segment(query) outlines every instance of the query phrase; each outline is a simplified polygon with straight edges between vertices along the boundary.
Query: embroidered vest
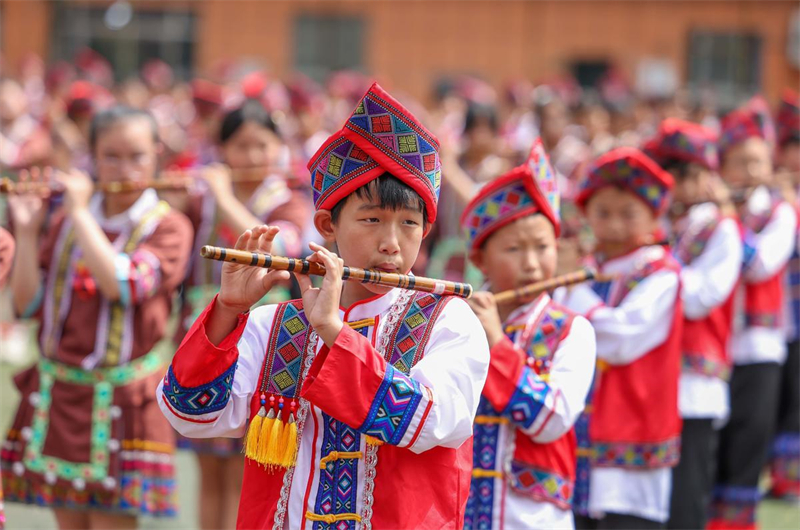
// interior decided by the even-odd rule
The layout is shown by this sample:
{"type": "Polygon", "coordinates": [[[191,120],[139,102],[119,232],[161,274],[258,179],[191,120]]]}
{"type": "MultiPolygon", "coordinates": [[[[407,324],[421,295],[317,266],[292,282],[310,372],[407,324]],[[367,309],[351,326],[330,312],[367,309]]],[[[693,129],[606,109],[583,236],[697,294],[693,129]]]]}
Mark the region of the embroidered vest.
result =
{"type": "MultiPolygon", "coordinates": [[[[684,325],[682,347],[682,364],[685,371],[727,380],[730,374],[731,361],[727,349],[732,327],[735,289],[733,289],[727,300],[710,312],[705,318],[698,320],[684,319],[684,325]]],[[[705,251],[706,246],[724,217],[715,217],[706,223],[700,224],[696,230],[679,235],[675,250],[676,257],[683,264],[690,264],[705,251]]]]}
{"type": "MultiPolygon", "coordinates": [[[[782,281],[782,271],[765,280],[757,283],[745,283],[745,324],[746,328],[755,327],[761,327],[771,329],[780,329],[782,325],[782,316],[784,291],[782,281]]],[[[754,251],[752,246],[748,245],[746,228],[758,235],[773,218],[775,213],[781,202],[775,201],[768,214],[756,215],[752,214],[745,216],[742,220],[742,229],[745,246],[745,267],[754,251]]]]}
{"type": "MultiPolygon", "coordinates": [[[[515,427],[508,417],[513,404],[509,404],[505,411],[497,412],[487,399],[482,396],[475,422],[473,442],[473,475],[470,495],[465,516],[465,529],[491,528],[494,517],[495,495],[501,494],[495,479],[503,479],[511,490],[534,501],[552,503],[562,509],[570,509],[575,476],[575,437],[573,430],[552,443],[540,444],[532,441],[529,436],[515,427]]],[[[521,345],[528,356],[527,366],[546,380],[550,372],[553,358],[562,339],[568,334],[574,315],[551,300],[547,304],[533,323],[506,326],[506,335],[516,344],[521,345]]],[[[520,320],[527,320],[527,315],[521,315],[520,320]]]]}
{"type": "MultiPolygon", "coordinates": [[[[288,493],[293,476],[299,442],[302,437],[310,403],[299,397],[305,376],[315,357],[318,338],[305,315],[302,300],[293,300],[278,305],[271,329],[264,362],[260,373],[259,386],[251,404],[251,420],[245,442],[246,458],[259,466],[246,466],[245,474],[259,474],[257,482],[273,485],[275,491],[243,492],[238,519],[253,525],[252,516],[263,503],[265,511],[264,518],[274,519],[274,528],[282,528],[287,507],[288,493]]],[[[428,293],[403,291],[391,311],[381,332],[379,350],[394,368],[406,374],[422,359],[436,320],[451,298],[428,293]]],[[[364,458],[367,474],[374,473],[380,442],[324,414],[324,428],[336,430],[337,445],[328,448],[328,454],[335,452],[347,463],[354,481],[357,474],[357,459],[364,458]],[[360,451],[362,436],[366,439],[366,451],[360,451]]],[[[346,528],[350,528],[359,515],[351,513],[355,499],[335,499],[335,483],[327,484],[328,473],[321,471],[319,493],[334,507],[326,516],[334,516],[346,528]]],[[[354,330],[364,332],[375,323],[373,319],[348,323],[354,330]]],[[[364,510],[370,512],[362,516],[368,521],[372,509],[365,500],[364,510]]],[[[358,490],[353,482],[352,491],[358,490]]]]}

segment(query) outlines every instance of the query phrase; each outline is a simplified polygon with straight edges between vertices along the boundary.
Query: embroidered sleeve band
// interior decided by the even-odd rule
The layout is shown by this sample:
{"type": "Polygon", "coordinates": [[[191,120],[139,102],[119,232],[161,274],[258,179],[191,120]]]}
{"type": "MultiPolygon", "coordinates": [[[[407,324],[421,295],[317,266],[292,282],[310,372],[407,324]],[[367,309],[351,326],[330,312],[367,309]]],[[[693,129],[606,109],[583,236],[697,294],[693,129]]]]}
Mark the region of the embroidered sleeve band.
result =
{"type": "Polygon", "coordinates": [[[527,432],[533,428],[539,414],[551,393],[549,385],[538,376],[532,368],[525,367],[512,397],[503,413],[527,432]]]}
{"type": "Polygon", "coordinates": [[[419,426],[424,422],[424,418],[432,402],[426,389],[417,381],[395,369],[391,365],[387,365],[385,377],[376,395],[364,424],[358,429],[362,432],[389,444],[403,446],[411,445],[419,426]],[[416,428],[410,429],[413,424],[416,428]]]}
{"type": "Polygon", "coordinates": [[[174,374],[172,367],[170,367],[164,379],[163,386],[163,393],[171,409],[190,416],[202,415],[218,411],[224,408],[229,400],[236,367],[236,362],[229,369],[218,377],[208,383],[198,387],[184,387],[179,384],[174,374]]]}

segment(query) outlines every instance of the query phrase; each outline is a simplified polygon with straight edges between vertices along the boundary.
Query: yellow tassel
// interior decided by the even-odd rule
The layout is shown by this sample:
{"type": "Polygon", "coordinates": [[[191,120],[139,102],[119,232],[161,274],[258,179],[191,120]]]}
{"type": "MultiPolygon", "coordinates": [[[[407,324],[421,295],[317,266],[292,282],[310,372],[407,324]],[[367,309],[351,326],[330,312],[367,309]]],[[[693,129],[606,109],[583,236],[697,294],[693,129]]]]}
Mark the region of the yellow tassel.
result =
{"type": "Polygon", "coordinates": [[[384,444],[384,442],[374,437],[367,435],[365,437],[366,444],[375,446],[379,446],[384,444]]]}
{"type": "Polygon", "coordinates": [[[294,413],[290,413],[288,424],[285,426],[281,443],[284,449],[282,465],[287,468],[295,466],[297,447],[297,427],[294,416],[294,413]]]}
{"type": "Polygon", "coordinates": [[[276,422],[276,415],[274,409],[270,408],[261,425],[258,441],[257,462],[263,465],[270,465],[267,459],[270,434],[274,429],[274,425],[276,422]]]}
{"type": "MultiPolygon", "coordinates": [[[[284,428],[284,423],[280,416],[276,416],[273,421],[268,432],[265,443],[260,444],[260,449],[264,449],[262,462],[269,467],[280,466],[282,460],[281,439],[284,428]]],[[[264,430],[262,427],[262,436],[264,436],[264,430]]]]}
{"type": "Polygon", "coordinates": [[[245,453],[246,457],[257,461],[258,453],[258,444],[260,431],[266,412],[265,408],[262,405],[257,414],[253,419],[250,424],[247,431],[245,443],[245,453]]]}

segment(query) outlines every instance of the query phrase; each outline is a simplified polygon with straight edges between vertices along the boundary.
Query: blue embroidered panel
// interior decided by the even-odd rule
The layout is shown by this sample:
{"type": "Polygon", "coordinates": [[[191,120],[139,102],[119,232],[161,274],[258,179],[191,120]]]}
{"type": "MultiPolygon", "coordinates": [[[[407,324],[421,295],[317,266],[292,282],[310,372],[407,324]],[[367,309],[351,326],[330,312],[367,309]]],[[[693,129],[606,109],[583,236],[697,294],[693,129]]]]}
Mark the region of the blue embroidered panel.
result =
{"type": "MultiPolygon", "coordinates": [[[[465,515],[464,530],[491,530],[492,526],[494,497],[494,487],[495,479],[491,477],[478,477],[472,476],[471,485],[465,515]]],[[[474,427],[473,446],[473,470],[495,470],[497,465],[499,436],[501,424],[497,423],[476,423],[474,427]]],[[[497,413],[485,398],[481,396],[476,416],[487,416],[496,417],[497,413]]]]}
{"type": "Polygon", "coordinates": [[[190,415],[200,415],[222,410],[229,400],[236,367],[236,361],[224,373],[207,384],[197,387],[184,387],[178,384],[171,365],[163,384],[163,392],[172,407],[182,413],[190,415]]]}
{"type": "Polygon", "coordinates": [[[539,413],[550,390],[549,385],[545,382],[530,368],[526,366],[523,371],[515,391],[510,400],[503,414],[519,425],[526,429],[531,427],[539,413]]]}
{"type": "MultiPolygon", "coordinates": [[[[356,509],[358,470],[358,458],[339,458],[327,462],[320,473],[320,480],[317,492],[314,513],[321,515],[355,513],[356,509]]],[[[354,452],[359,450],[361,435],[355,430],[323,413],[324,431],[321,455],[325,457],[334,451],[341,452],[354,452]]],[[[314,522],[313,530],[325,530],[332,527],[338,530],[354,530],[356,526],[356,520],[342,520],[332,524],[320,521],[314,522]]]]}
{"type": "Polygon", "coordinates": [[[360,426],[358,430],[389,444],[396,445],[401,441],[417,409],[422,398],[422,390],[419,383],[391,366],[387,364],[385,377],[378,390],[365,422],[360,426]]]}

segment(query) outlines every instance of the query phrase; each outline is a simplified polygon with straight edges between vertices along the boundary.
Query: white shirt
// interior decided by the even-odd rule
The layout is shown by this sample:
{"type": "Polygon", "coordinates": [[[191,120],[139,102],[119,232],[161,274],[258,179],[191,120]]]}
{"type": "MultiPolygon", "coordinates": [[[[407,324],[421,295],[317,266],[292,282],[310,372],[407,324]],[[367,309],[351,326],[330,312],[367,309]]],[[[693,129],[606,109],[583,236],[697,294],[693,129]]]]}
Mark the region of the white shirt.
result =
{"type": "MultiPolygon", "coordinates": [[[[422,400],[433,401],[427,418],[410,450],[419,453],[438,446],[457,448],[472,435],[472,426],[480,395],[488,370],[489,355],[488,346],[480,322],[464,300],[454,299],[448,303],[435,322],[424,356],[410,371],[409,375],[432,392],[422,400]]],[[[249,417],[251,399],[259,384],[259,375],[263,364],[276,306],[270,305],[252,310],[237,346],[239,355],[229,401],[221,411],[184,419],[175,414],[165,403],[161,384],[157,390],[157,399],[163,413],[178,432],[188,437],[242,437],[249,417]]],[[[289,491],[285,528],[301,528],[301,519],[307,511],[314,511],[320,479],[323,436],[314,437],[309,434],[300,437],[297,461],[289,491]],[[305,490],[311,482],[308,504],[304,505],[305,490]]],[[[367,337],[375,346],[394,304],[401,295],[402,290],[394,289],[385,295],[355,304],[346,311],[340,310],[340,316],[346,323],[377,317],[380,328],[377,332],[374,325],[369,327],[367,337]]],[[[318,407],[311,404],[305,422],[306,434],[323,429],[324,418],[318,407]]],[[[364,506],[365,460],[359,459],[356,483],[359,490],[354,511],[359,514],[364,506]]],[[[421,403],[400,445],[405,446],[420,425],[427,403],[421,403]]],[[[362,435],[359,450],[365,451],[365,441],[362,435]]],[[[313,522],[307,520],[303,528],[312,529],[313,522]]],[[[322,348],[323,342],[318,340],[317,351],[322,348]]]]}
{"type": "MultiPolygon", "coordinates": [[[[787,263],[793,251],[796,237],[797,219],[794,208],[789,204],[784,202],[777,207],[768,223],[761,232],[755,235],[752,242],[755,253],[752,259],[744,269],[742,275],[743,281],[749,283],[762,282],[779,273],[787,263]]],[[[785,334],[783,330],[756,326],[746,327],[744,320],[744,284],[737,289],[733,339],[731,351],[734,364],[739,365],[768,362],[782,363],[786,355],[785,334]]],[[[748,210],[754,214],[764,214],[772,208],[772,200],[767,189],[761,186],[752,193],[747,204],[748,210]]]]}

